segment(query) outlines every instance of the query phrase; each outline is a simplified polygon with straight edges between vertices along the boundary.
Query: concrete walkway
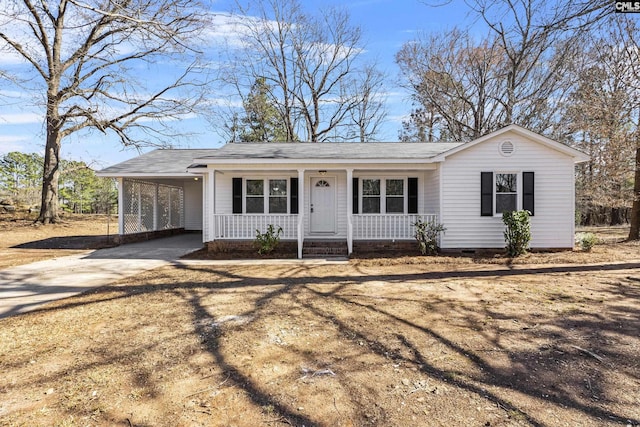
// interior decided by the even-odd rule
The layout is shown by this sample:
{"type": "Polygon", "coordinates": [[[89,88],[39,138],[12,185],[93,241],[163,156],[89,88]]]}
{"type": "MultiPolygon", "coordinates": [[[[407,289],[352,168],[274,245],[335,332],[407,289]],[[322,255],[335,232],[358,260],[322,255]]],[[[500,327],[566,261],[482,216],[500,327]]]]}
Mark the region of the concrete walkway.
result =
{"type": "Polygon", "coordinates": [[[73,255],[0,270],[0,318],[33,310],[51,301],[71,296],[94,288],[112,283],[118,280],[144,271],[173,263],[184,254],[202,248],[201,234],[184,234],[177,236],[93,251],[87,254],[73,255]]]}

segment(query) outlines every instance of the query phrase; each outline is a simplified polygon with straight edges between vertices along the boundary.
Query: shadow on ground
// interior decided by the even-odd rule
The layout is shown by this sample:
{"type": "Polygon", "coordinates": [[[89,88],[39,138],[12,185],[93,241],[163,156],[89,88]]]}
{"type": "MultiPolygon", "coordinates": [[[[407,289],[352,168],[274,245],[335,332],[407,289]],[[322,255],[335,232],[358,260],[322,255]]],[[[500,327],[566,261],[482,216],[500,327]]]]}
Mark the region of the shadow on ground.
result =
{"type": "Polygon", "coordinates": [[[118,246],[113,240],[118,236],[96,235],[88,235],[84,236],[74,236],[54,237],[25,243],[13,246],[14,249],[75,249],[79,250],[88,249],[98,249],[118,246]]]}
{"type": "MultiPolygon", "coordinates": [[[[267,275],[262,267],[195,267],[182,264],[140,283],[105,287],[92,292],[91,302],[72,299],[38,312],[57,311],[109,301],[137,298],[165,293],[179,299],[194,326],[193,333],[199,339],[226,385],[246,394],[260,414],[268,408],[269,425],[321,426],[344,425],[405,425],[436,420],[443,423],[474,419],[482,425],[640,425],[637,388],[640,378],[638,351],[640,323],[640,263],[587,266],[403,273],[369,273],[345,266],[324,267],[294,266],[279,267],[277,274],[267,275]],[[297,365],[321,360],[338,374],[330,385],[313,383],[311,397],[300,404],[300,389],[309,384],[301,383],[297,365]],[[311,342],[273,343],[264,335],[277,317],[284,329],[319,332],[311,342]],[[398,411],[416,392],[425,400],[417,406],[444,405],[442,411],[424,415],[416,421],[398,411]],[[242,357],[256,353],[254,357],[296,366],[278,381],[272,381],[258,363],[249,363],[242,357]],[[426,391],[387,372],[387,366],[401,367],[435,388],[449,391],[442,395],[426,391]],[[241,325],[217,326],[229,314],[251,320],[241,325]],[[580,281],[599,273],[595,284],[581,288],[580,281]],[[494,407],[493,413],[477,414],[476,407],[494,407]],[[518,278],[522,286],[507,283],[518,278]],[[376,381],[374,373],[385,373],[376,381]],[[333,397],[334,412],[328,393],[333,397]]],[[[150,373],[144,379],[145,388],[162,389],[150,373]]]]}

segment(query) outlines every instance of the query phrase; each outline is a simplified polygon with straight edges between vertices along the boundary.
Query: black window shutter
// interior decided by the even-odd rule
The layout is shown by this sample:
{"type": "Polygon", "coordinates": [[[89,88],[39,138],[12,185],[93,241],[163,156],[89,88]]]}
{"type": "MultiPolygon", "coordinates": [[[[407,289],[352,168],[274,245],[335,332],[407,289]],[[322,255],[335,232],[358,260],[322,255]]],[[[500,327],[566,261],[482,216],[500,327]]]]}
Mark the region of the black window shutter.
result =
{"type": "Polygon", "coordinates": [[[298,214],[299,212],[298,199],[299,201],[298,188],[298,178],[290,178],[290,214],[298,214]]]}
{"type": "Polygon", "coordinates": [[[359,178],[355,177],[351,179],[353,184],[352,187],[353,187],[352,191],[353,209],[352,213],[354,214],[358,214],[359,212],[359,203],[358,205],[359,197],[359,178]]]}
{"type": "Polygon", "coordinates": [[[232,178],[232,213],[237,214],[242,214],[242,178],[232,178]]]}
{"type": "Polygon", "coordinates": [[[523,180],[523,190],[522,209],[529,211],[532,216],[534,215],[534,209],[535,205],[534,196],[534,172],[522,172],[523,180]]]}
{"type": "Polygon", "coordinates": [[[481,172],[481,216],[493,216],[493,172],[481,172]]]}
{"type": "Polygon", "coordinates": [[[408,178],[408,214],[418,214],[418,178],[408,178]]]}

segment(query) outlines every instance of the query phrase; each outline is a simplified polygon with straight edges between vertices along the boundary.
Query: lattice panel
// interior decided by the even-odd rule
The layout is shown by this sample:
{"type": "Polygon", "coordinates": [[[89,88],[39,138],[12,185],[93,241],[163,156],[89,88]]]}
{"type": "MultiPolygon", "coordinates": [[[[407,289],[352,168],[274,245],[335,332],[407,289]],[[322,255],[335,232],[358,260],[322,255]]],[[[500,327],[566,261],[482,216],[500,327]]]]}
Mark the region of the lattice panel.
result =
{"type": "Polygon", "coordinates": [[[149,231],[184,227],[183,214],[184,193],[182,188],[142,181],[124,179],[123,184],[123,208],[124,234],[128,234],[149,231]]]}
{"type": "Polygon", "coordinates": [[[139,197],[140,191],[140,183],[136,181],[124,180],[123,183],[123,212],[124,234],[129,234],[139,232],[139,207],[140,201],[139,197]]]}
{"type": "Polygon", "coordinates": [[[141,201],[140,208],[140,231],[154,231],[154,204],[156,188],[155,184],[144,182],[140,182],[140,197],[141,201]]]}
{"type": "Polygon", "coordinates": [[[170,222],[171,228],[179,228],[184,226],[183,217],[183,188],[173,187],[170,190],[171,199],[170,197],[170,216],[171,220],[170,222]]]}
{"type": "Polygon", "coordinates": [[[160,185],[158,189],[158,225],[157,225],[160,230],[173,228],[170,222],[170,203],[171,187],[160,185]]]}

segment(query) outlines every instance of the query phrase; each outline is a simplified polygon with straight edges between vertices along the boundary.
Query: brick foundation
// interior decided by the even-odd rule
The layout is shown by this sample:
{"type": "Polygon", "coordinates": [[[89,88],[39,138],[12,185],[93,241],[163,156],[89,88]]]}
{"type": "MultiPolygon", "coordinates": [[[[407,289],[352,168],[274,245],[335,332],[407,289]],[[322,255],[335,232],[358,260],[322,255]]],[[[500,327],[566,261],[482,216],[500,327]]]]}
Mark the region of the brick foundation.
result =
{"type": "MultiPolygon", "coordinates": [[[[218,240],[206,243],[207,252],[217,254],[222,254],[227,253],[232,254],[253,255],[257,256],[257,248],[254,240],[218,240]]],[[[275,249],[269,256],[274,258],[285,257],[289,258],[291,254],[297,254],[297,241],[289,240],[282,240],[275,249]]]]}
{"type": "Polygon", "coordinates": [[[120,235],[113,237],[113,242],[117,244],[121,244],[132,243],[151,240],[159,238],[168,237],[176,235],[185,233],[184,228],[179,228],[175,229],[171,229],[152,231],[137,233],[120,235]]]}
{"type": "Polygon", "coordinates": [[[390,240],[359,240],[353,242],[353,253],[357,255],[373,255],[377,254],[386,255],[407,256],[420,255],[418,244],[415,240],[398,240],[394,241],[390,240]]]}
{"type": "MultiPolygon", "coordinates": [[[[420,254],[417,242],[412,240],[400,240],[396,241],[386,240],[353,241],[353,254],[357,256],[411,256],[420,254]]],[[[241,257],[247,257],[251,255],[257,256],[257,249],[253,240],[218,240],[206,243],[207,251],[212,254],[222,254],[237,255],[241,257]]],[[[269,257],[273,258],[297,256],[297,241],[281,241],[278,246],[269,257]]]]}

